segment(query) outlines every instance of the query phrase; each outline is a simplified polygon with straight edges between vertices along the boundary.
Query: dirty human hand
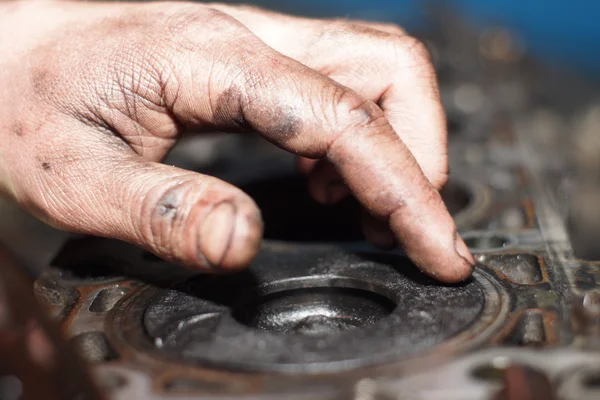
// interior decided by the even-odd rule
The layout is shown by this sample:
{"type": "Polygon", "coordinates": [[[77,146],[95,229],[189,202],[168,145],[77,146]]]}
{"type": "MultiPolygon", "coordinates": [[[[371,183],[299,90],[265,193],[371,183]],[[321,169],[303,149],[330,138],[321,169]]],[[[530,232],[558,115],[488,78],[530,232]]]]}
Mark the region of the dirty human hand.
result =
{"type": "Polygon", "coordinates": [[[471,274],[473,261],[437,191],[447,180],[445,116],[440,104],[435,75],[423,45],[395,26],[354,21],[312,20],[276,14],[252,8],[214,4],[164,3],[15,2],[5,1],[0,6],[0,192],[51,225],[71,231],[121,239],[140,246],[160,256],[194,268],[232,270],[246,266],[257,253],[263,231],[260,212],[253,201],[240,190],[215,178],[159,164],[184,131],[237,130],[254,132],[282,148],[301,156],[300,166],[309,176],[309,190],[318,201],[334,202],[352,192],[370,216],[364,218],[366,237],[382,247],[399,242],[414,262],[427,273],[446,282],[462,280],[471,274]]]}

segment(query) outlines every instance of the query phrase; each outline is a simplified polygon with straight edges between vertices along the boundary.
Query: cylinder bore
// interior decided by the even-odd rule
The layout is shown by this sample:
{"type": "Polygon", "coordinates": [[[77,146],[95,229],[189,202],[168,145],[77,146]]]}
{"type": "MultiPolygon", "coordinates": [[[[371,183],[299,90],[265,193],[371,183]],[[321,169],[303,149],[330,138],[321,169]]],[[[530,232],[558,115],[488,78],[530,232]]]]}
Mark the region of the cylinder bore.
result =
{"type": "Polygon", "coordinates": [[[488,327],[498,317],[499,297],[495,287],[478,271],[473,279],[458,285],[442,285],[424,275],[406,258],[397,254],[375,252],[357,253],[340,245],[330,246],[290,246],[272,242],[266,244],[248,270],[228,276],[204,275],[186,280],[169,289],[154,288],[129,298],[122,306],[129,310],[127,319],[139,318],[141,326],[125,322],[116,324],[129,344],[151,350],[154,354],[187,363],[205,365],[233,370],[285,372],[309,372],[345,370],[412,356],[454,339],[458,335],[470,338],[488,327]]]}
{"type": "Polygon", "coordinates": [[[255,296],[252,301],[239,304],[233,309],[234,318],[246,326],[270,332],[276,332],[307,335],[323,335],[352,329],[373,324],[382,318],[392,313],[396,305],[391,299],[372,291],[353,288],[327,287],[314,287],[285,290],[263,296],[259,295],[255,296]]]}

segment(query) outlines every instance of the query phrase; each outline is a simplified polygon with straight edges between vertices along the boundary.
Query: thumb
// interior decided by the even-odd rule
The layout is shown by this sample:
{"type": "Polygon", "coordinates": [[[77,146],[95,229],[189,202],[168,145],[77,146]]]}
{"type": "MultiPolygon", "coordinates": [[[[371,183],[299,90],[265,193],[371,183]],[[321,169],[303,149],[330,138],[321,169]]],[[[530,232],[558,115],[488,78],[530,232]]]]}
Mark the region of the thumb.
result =
{"type": "Polygon", "coordinates": [[[51,203],[45,202],[43,207],[45,219],[53,225],[72,231],[124,240],[144,248],[165,259],[183,264],[190,267],[208,270],[233,270],[241,268],[251,263],[259,248],[263,230],[260,212],[252,199],[236,187],[215,178],[134,157],[133,159],[107,161],[98,168],[97,161],[93,171],[80,164],[77,173],[63,170],[62,179],[52,183],[42,190],[51,193],[51,203]],[[81,176],[94,176],[82,182],[81,176]],[[89,173],[81,173],[81,169],[87,169],[89,173]]]}

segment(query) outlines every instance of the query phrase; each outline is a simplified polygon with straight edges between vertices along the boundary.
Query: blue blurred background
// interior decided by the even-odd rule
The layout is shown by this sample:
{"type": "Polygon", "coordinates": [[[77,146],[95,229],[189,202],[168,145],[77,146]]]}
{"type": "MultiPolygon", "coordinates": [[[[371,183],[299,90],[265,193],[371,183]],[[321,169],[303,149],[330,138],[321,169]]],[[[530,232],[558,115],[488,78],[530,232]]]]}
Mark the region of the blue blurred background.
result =
{"type": "Polygon", "coordinates": [[[443,4],[448,8],[466,17],[475,25],[499,25],[508,27],[520,34],[531,54],[548,62],[571,68],[590,76],[600,77],[600,0],[362,0],[289,0],[285,1],[267,0],[247,0],[246,2],[277,10],[312,16],[350,17],[393,22],[398,23],[408,29],[419,29],[426,21],[426,15],[423,11],[423,6],[429,4],[443,4]]]}

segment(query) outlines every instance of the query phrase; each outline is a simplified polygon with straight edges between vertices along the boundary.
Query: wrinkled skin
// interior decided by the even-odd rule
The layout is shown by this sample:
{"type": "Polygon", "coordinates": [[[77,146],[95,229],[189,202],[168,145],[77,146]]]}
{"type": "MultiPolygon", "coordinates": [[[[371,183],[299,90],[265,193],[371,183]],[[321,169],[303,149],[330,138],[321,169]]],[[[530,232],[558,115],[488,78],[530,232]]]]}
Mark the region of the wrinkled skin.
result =
{"type": "Polygon", "coordinates": [[[354,21],[310,20],[272,13],[254,8],[214,4],[142,3],[8,2],[0,3],[0,191],[48,224],[67,230],[121,239],[142,247],[162,257],[193,268],[209,270],[234,270],[248,265],[259,248],[263,226],[256,204],[244,192],[215,178],[159,164],[185,131],[232,130],[249,131],[299,156],[300,169],[309,176],[309,190],[318,202],[335,202],[352,193],[366,209],[363,220],[367,239],[382,247],[400,243],[414,262],[431,276],[446,282],[460,281],[471,274],[473,261],[437,191],[447,181],[446,126],[433,69],[424,46],[395,26],[354,21]]]}

